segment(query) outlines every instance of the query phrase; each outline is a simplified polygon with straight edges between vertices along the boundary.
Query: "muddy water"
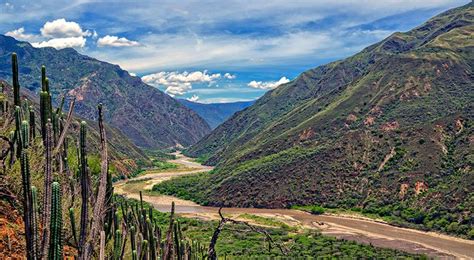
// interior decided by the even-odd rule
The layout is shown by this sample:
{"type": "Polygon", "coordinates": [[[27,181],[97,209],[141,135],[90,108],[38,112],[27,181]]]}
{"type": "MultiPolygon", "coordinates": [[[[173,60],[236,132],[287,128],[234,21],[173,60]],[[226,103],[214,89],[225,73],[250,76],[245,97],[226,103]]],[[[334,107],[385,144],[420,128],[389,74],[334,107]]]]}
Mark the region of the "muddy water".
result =
{"type": "MultiPolygon", "coordinates": [[[[365,219],[344,216],[330,215],[313,215],[302,211],[285,209],[228,208],[223,208],[222,213],[227,214],[247,214],[260,215],[268,217],[283,217],[291,220],[301,226],[318,229],[324,234],[344,239],[351,240],[376,246],[397,249],[413,253],[423,253],[433,257],[447,259],[474,259],[474,241],[466,240],[439,234],[395,227],[387,224],[365,219]]],[[[212,170],[212,167],[202,166],[177,153],[177,159],[172,161],[190,169],[148,174],[135,178],[144,180],[139,188],[129,189],[130,185],[125,182],[116,184],[115,189],[116,193],[124,195],[130,198],[139,199],[138,189],[149,190],[153,185],[169,179],[184,175],[212,170]]],[[[193,202],[180,199],[175,197],[162,195],[154,196],[144,195],[144,200],[151,204],[158,210],[164,212],[169,212],[172,200],[176,205],[176,212],[186,217],[191,217],[203,219],[218,219],[218,208],[201,206],[193,202]]]]}

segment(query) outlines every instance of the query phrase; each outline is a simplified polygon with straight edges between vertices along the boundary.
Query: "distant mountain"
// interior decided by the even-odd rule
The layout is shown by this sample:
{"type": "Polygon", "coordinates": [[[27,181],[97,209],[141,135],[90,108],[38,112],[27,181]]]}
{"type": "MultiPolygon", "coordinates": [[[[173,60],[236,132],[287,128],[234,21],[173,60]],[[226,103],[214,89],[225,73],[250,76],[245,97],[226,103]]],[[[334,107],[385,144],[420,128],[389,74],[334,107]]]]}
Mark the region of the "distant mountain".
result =
{"type": "Polygon", "coordinates": [[[211,127],[213,129],[229,118],[235,113],[244,109],[252,105],[256,101],[249,101],[226,103],[219,103],[205,104],[201,103],[193,102],[183,99],[178,99],[179,102],[192,110],[202,117],[211,127]]]}
{"type": "MultiPolygon", "coordinates": [[[[110,157],[111,168],[109,169],[115,178],[125,175],[135,173],[142,168],[152,166],[152,163],[146,154],[136,146],[120,131],[109,124],[105,124],[106,133],[108,142],[108,154],[110,157]]],[[[88,132],[88,149],[91,154],[98,154],[100,147],[100,140],[98,122],[80,118],[74,115],[68,134],[78,137],[80,128],[80,122],[84,120],[87,122],[88,132]]],[[[21,88],[22,98],[29,100],[29,105],[32,105],[35,111],[36,115],[40,115],[38,100],[38,96],[27,89],[21,88]]],[[[0,84],[4,84],[5,88],[4,94],[11,104],[13,103],[13,90],[9,82],[0,79],[0,84]]],[[[40,120],[36,120],[36,128],[38,132],[40,128],[40,120]]],[[[10,129],[15,122],[8,122],[11,126],[4,129],[10,129]]],[[[66,113],[68,108],[64,108],[66,113]]],[[[69,140],[69,142],[74,142],[73,140],[69,140]]],[[[43,151],[37,151],[41,153],[43,151]]]]}
{"type": "Polygon", "coordinates": [[[306,71],[294,80],[267,93],[250,107],[235,115],[215,129],[212,133],[187,150],[188,155],[207,157],[207,163],[219,166],[211,173],[194,179],[193,186],[188,179],[173,184],[175,188],[183,184],[192,189],[178,191],[204,204],[250,207],[287,207],[300,204],[316,204],[331,207],[355,208],[362,211],[405,220],[428,228],[474,235],[473,223],[474,195],[474,40],[474,7],[472,3],[443,13],[409,32],[393,34],[384,40],[366,48],[354,56],[306,71]]]}
{"type": "Polygon", "coordinates": [[[34,48],[29,43],[18,41],[11,37],[0,35],[0,77],[10,81],[11,77],[11,63],[10,54],[15,51],[19,56],[20,84],[24,87],[36,92],[40,87],[40,65],[45,65],[53,94],[57,97],[62,93],[76,96],[76,113],[83,117],[94,120],[96,116],[96,105],[101,101],[105,107],[106,122],[119,129],[138,146],[149,148],[159,148],[177,145],[189,146],[210,132],[210,128],[206,122],[195,113],[164,93],[142,82],[138,77],[134,77],[118,66],[103,62],[81,54],[70,48],[59,50],[52,48],[34,48]]]}

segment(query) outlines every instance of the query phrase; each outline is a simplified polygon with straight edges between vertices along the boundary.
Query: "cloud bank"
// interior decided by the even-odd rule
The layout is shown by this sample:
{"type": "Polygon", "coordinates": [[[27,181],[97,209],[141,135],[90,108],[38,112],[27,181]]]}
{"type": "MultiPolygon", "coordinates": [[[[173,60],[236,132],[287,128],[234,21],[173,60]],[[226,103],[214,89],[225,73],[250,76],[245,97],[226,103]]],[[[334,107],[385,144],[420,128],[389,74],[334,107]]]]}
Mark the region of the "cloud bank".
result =
{"type": "Polygon", "coordinates": [[[261,81],[255,81],[255,80],[248,83],[248,86],[252,88],[261,89],[267,90],[276,88],[281,85],[289,82],[290,81],[289,79],[285,77],[281,77],[278,81],[269,81],[265,82],[261,81]]]}
{"type": "Polygon", "coordinates": [[[132,41],[124,37],[118,38],[120,37],[107,35],[106,36],[98,39],[97,44],[98,47],[103,47],[107,46],[116,47],[126,47],[139,46],[140,44],[136,41],[132,41]]]}
{"type": "Polygon", "coordinates": [[[141,78],[143,82],[155,86],[162,86],[166,87],[165,92],[173,96],[178,95],[183,95],[192,89],[192,83],[211,83],[216,80],[222,77],[220,73],[213,74],[209,74],[205,69],[204,71],[185,72],[181,73],[177,72],[160,72],[152,74],[146,75],[141,78]]]}

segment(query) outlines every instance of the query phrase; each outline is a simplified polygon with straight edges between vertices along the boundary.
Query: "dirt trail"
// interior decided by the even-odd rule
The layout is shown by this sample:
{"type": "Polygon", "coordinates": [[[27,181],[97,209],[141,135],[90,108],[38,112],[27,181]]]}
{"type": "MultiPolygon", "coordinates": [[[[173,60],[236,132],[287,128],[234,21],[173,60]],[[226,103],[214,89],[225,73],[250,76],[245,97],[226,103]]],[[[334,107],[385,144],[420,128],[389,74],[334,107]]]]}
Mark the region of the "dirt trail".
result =
{"type": "MultiPolygon", "coordinates": [[[[223,208],[223,213],[236,215],[243,214],[248,214],[287,219],[287,223],[299,225],[309,228],[317,228],[324,234],[336,237],[368,244],[380,247],[392,248],[414,253],[423,253],[433,257],[445,259],[474,259],[474,241],[466,240],[430,232],[425,232],[409,229],[395,227],[387,224],[359,218],[333,215],[313,215],[302,211],[286,209],[227,208],[223,208]]],[[[115,184],[115,192],[135,199],[139,198],[138,190],[144,190],[151,189],[153,185],[179,176],[208,171],[214,168],[207,166],[203,166],[182,155],[177,153],[177,159],[170,161],[190,169],[146,174],[138,177],[133,180],[145,180],[133,188],[126,181],[115,184]]],[[[143,199],[154,206],[159,211],[166,212],[170,210],[170,205],[173,200],[176,205],[176,212],[186,217],[205,219],[216,219],[218,208],[201,206],[193,202],[170,196],[158,195],[154,196],[144,195],[143,199]]]]}

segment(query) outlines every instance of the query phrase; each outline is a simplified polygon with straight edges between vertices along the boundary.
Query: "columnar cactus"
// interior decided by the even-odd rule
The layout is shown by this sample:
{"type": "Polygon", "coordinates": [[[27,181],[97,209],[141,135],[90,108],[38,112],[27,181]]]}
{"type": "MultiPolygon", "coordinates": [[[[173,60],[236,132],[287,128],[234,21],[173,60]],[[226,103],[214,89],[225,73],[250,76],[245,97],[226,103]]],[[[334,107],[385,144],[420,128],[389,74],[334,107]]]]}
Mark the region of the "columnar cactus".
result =
{"type": "Polygon", "coordinates": [[[40,93],[40,110],[41,128],[41,132],[43,140],[45,140],[46,136],[46,124],[49,117],[48,109],[48,92],[42,91],[40,93]]]}
{"type": "Polygon", "coordinates": [[[70,208],[69,211],[69,216],[71,228],[72,234],[74,241],[74,242],[77,247],[79,243],[78,242],[76,227],[75,217],[75,213],[74,208],[70,208]]]}
{"type": "Polygon", "coordinates": [[[51,234],[49,251],[48,258],[50,260],[59,260],[63,259],[62,254],[63,245],[62,244],[62,213],[61,194],[61,190],[60,186],[58,182],[54,182],[52,185],[51,218],[50,224],[51,234]]]}
{"type": "Polygon", "coordinates": [[[23,149],[27,149],[29,145],[30,139],[29,134],[30,130],[29,129],[29,125],[28,121],[24,120],[23,119],[21,126],[21,135],[22,147],[23,149]]]}
{"type": "Polygon", "coordinates": [[[114,258],[112,258],[118,260],[121,258],[122,246],[122,233],[120,229],[119,229],[115,231],[114,246],[114,258]]]}
{"type": "Polygon", "coordinates": [[[41,79],[42,81],[41,80],[42,91],[49,92],[49,90],[46,85],[46,67],[43,65],[42,64],[41,71],[41,77],[42,75],[41,79]]]}
{"type": "Polygon", "coordinates": [[[44,195],[43,202],[44,206],[42,218],[43,234],[42,238],[41,251],[43,256],[47,255],[49,251],[50,240],[50,228],[52,192],[52,148],[52,125],[50,119],[46,124],[46,131],[44,143],[45,145],[45,158],[44,183],[44,195]]]}
{"type": "Polygon", "coordinates": [[[89,221],[88,216],[88,200],[89,196],[88,191],[89,191],[88,182],[88,171],[86,141],[86,127],[87,125],[85,121],[82,121],[80,127],[80,169],[81,191],[82,204],[81,207],[81,221],[80,225],[81,225],[80,233],[79,250],[84,250],[84,246],[86,241],[87,233],[87,229],[89,221]]]}
{"type": "Polygon", "coordinates": [[[17,55],[16,53],[12,53],[11,59],[12,61],[12,77],[14,97],[14,105],[17,106],[21,106],[20,93],[20,88],[18,70],[18,66],[17,55]]]}
{"type": "Polygon", "coordinates": [[[36,138],[35,119],[35,114],[34,110],[32,106],[29,106],[29,116],[30,134],[30,142],[31,142],[36,138]]]}
{"type": "Polygon", "coordinates": [[[33,235],[33,254],[38,260],[39,258],[39,243],[38,216],[39,212],[38,199],[38,194],[37,189],[35,186],[31,186],[32,204],[32,220],[31,224],[33,235]]]}
{"type": "Polygon", "coordinates": [[[18,106],[16,106],[15,109],[15,139],[17,146],[17,158],[20,158],[23,145],[22,141],[21,140],[21,121],[22,123],[21,114],[21,108],[18,106]]]}
{"type": "Polygon", "coordinates": [[[32,200],[30,180],[30,171],[28,154],[26,150],[22,150],[20,159],[21,167],[22,182],[23,194],[23,210],[24,208],[23,217],[25,225],[25,232],[27,248],[27,259],[35,259],[35,253],[33,246],[33,240],[32,219],[33,215],[32,204],[32,200]]]}

